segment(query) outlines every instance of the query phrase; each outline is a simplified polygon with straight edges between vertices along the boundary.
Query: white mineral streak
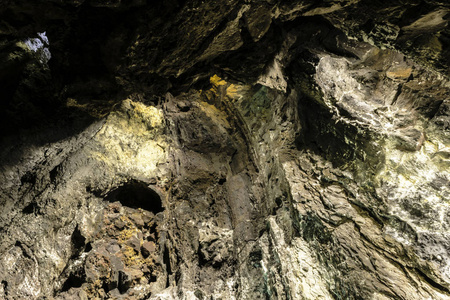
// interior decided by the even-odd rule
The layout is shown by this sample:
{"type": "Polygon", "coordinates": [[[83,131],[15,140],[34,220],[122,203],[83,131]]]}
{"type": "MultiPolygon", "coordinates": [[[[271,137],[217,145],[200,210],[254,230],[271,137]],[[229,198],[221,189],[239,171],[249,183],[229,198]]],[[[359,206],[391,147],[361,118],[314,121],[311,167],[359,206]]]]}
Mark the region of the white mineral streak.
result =
{"type": "Polygon", "coordinates": [[[275,217],[269,217],[268,219],[270,226],[270,240],[273,244],[275,250],[280,258],[281,269],[287,280],[291,295],[293,299],[309,299],[307,300],[320,299],[326,300],[334,298],[329,293],[326,285],[322,278],[321,274],[324,270],[318,264],[313,253],[306,242],[301,238],[295,238],[290,245],[285,242],[284,233],[277,223],[275,217]]]}
{"type": "MultiPolygon", "coordinates": [[[[368,90],[353,77],[359,72],[354,70],[365,66],[356,65],[344,58],[337,58],[323,54],[317,66],[316,81],[319,85],[324,95],[326,105],[338,116],[339,120],[351,124],[359,125],[384,135],[386,139],[384,145],[385,163],[375,178],[377,183],[385,186],[386,193],[378,195],[384,198],[388,205],[389,213],[399,218],[414,228],[416,232],[425,234],[435,234],[445,241],[447,236],[450,232],[448,217],[450,213],[450,202],[448,201],[450,193],[450,169],[443,167],[447,161],[434,159],[440,149],[447,149],[450,145],[437,136],[427,136],[423,133],[426,129],[426,123],[412,110],[376,102],[372,95],[378,92],[372,90],[370,95],[361,91],[368,90]],[[399,114],[405,116],[414,122],[410,127],[421,131],[424,140],[415,151],[406,151],[398,147],[398,141],[397,137],[401,137],[403,128],[398,126],[399,120],[399,114]],[[426,222],[414,215],[412,210],[406,209],[405,205],[429,214],[426,222]],[[337,107],[347,110],[350,116],[342,116],[337,107]],[[439,188],[431,188],[434,182],[441,182],[439,188]]],[[[442,22],[442,12],[437,11],[424,17],[407,28],[419,27],[436,26],[442,22]]],[[[392,226],[386,226],[384,232],[406,246],[411,245],[411,238],[392,226]]],[[[422,250],[424,257],[432,256],[441,245],[424,242],[422,250]]],[[[378,82],[379,93],[393,94],[398,85],[389,86],[390,81],[385,81],[384,86],[378,82]]],[[[449,263],[440,262],[440,269],[445,279],[450,283],[449,263]]],[[[448,255],[445,261],[450,261],[448,255]]]]}
{"type": "Polygon", "coordinates": [[[34,257],[27,257],[19,247],[15,246],[7,252],[0,262],[0,264],[3,268],[2,271],[7,273],[13,275],[18,282],[22,282],[18,286],[18,287],[26,297],[35,298],[40,294],[41,290],[40,282],[35,280],[39,275],[39,267],[37,262],[34,257]],[[28,266],[26,262],[32,259],[32,261],[28,266]]]}

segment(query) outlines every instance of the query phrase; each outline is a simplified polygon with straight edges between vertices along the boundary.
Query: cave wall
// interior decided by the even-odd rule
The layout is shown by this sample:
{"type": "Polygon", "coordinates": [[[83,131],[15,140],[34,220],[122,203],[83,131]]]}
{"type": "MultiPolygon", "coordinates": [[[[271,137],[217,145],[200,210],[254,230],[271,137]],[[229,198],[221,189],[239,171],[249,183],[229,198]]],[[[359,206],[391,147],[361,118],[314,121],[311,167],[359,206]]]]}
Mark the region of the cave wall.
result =
{"type": "Polygon", "coordinates": [[[392,1],[388,3],[363,1],[234,1],[195,1],[7,1],[0,4],[2,42],[0,46],[2,94],[0,201],[3,208],[0,214],[0,299],[450,299],[449,103],[448,3],[436,1],[392,1]],[[36,37],[44,46],[35,51],[26,45],[36,37]]]}

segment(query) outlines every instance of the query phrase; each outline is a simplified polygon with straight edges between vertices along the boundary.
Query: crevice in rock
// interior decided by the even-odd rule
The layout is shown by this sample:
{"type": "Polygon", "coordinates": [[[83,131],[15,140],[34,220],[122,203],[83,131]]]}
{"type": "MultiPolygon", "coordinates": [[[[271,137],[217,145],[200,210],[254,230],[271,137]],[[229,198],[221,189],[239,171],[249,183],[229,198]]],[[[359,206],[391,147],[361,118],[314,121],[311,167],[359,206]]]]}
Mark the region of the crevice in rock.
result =
{"type": "Polygon", "coordinates": [[[392,106],[395,105],[398,99],[402,92],[403,84],[399,84],[397,88],[397,90],[391,103],[392,106]]]}
{"type": "Polygon", "coordinates": [[[69,277],[67,278],[62,286],[61,290],[58,292],[60,293],[68,291],[72,288],[77,288],[82,286],[82,285],[86,280],[86,276],[83,268],[78,268],[78,269],[70,273],[69,277]]]}
{"type": "Polygon", "coordinates": [[[56,183],[55,182],[59,173],[60,165],[59,165],[55,167],[49,172],[50,180],[52,183],[56,183]]]}
{"type": "Polygon", "coordinates": [[[121,294],[123,294],[127,292],[131,285],[131,282],[129,277],[125,272],[121,271],[119,271],[119,277],[118,288],[121,294]]]}
{"type": "Polygon", "coordinates": [[[170,285],[170,281],[169,283],[170,275],[172,275],[172,269],[171,265],[170,258],[169,250],[167,246],[164,246],[163,257],[163,261],[166,267],[167,274],[166,287],[167,289],[170,285]]]}
{"type": "Polygon", "coordinates": [[[71,257],[73,258],[77,256],[82,250],[85,246],[86,239],[82,234],[77,224],[72,234],[71,239],[72,245],[74,249],[74,255],[71,257]]]}
{"type": "Polygon", "coordinates": [[[447,288],[443,286],[431,278],[421,270],[419,268],[415,268],[415,271],[429,284],[435,288],[442,292],[446,295],[450,297],[450,290],[447,288]]]}
{"type": "Polygon", "coordinates": [[[1,283],[3,287],[4,294],[7,298],[8,296],[8,282],[4,280],[2,281],[1,282],[1,283]]]}

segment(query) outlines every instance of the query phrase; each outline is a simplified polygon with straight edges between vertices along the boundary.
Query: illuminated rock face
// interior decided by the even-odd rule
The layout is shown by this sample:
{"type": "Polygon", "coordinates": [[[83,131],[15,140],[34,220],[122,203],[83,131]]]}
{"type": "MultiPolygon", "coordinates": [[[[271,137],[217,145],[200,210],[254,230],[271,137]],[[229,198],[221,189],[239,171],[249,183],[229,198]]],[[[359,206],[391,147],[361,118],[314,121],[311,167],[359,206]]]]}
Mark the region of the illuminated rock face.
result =
{"type": "Polygon", "coordinates": [[[20,2],[0,4],[4,41],[0,44],[2,101],[0,169],[0,299],[265,299],[450,299],[450,116],[448,3],[434,1],[383,4],[353,1],[317,3],[313,1],[233,1],[74,1],[33,4],[20,2]],[[46,46],[42,51],[32,45],[46,46]]]}

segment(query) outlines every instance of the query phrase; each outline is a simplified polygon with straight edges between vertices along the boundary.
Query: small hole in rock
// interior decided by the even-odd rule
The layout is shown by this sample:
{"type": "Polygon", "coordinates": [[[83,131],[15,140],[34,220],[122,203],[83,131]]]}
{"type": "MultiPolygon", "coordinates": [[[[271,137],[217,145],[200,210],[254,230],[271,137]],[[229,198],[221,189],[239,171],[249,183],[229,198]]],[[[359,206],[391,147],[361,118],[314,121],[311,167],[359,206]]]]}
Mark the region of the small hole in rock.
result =
{"type": "Polygon", "coordinates": [[[27,183],[35,184],[36,182],[36,174],[29,171],[28,170],[21,178],[21,182],[22,184],[27,183]]]}
{"type": "Polygon", "coordinates": [[[25,214],[30,214],[38,212],[39,207],[38,209],[37,203],[33,202],[31,202],[31,203],[24,208],[23,208],[22,212],[25,214]]]}
{"type": "Polygon", "coordinates": [[[118,201],[124,206],[130,207],[135,209],[140,208],[145,210],[150,211],[156,214],[163,211],[162,202],[159,194],[152,189],[147,186],[144,182],[135,181],[131,181],[113,190],[106,195],[105,200],[110,202],[114,202],[118,201]]]}

